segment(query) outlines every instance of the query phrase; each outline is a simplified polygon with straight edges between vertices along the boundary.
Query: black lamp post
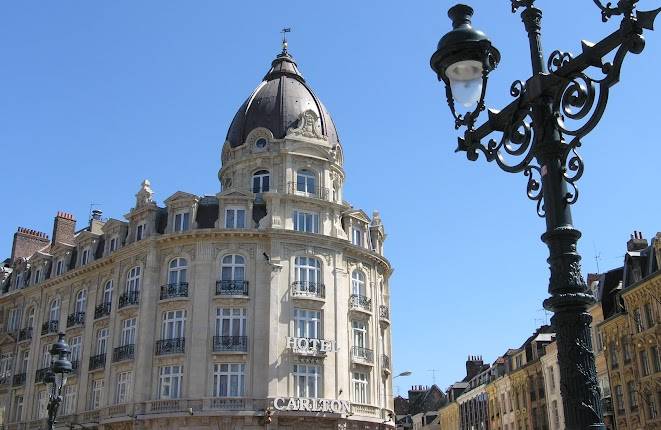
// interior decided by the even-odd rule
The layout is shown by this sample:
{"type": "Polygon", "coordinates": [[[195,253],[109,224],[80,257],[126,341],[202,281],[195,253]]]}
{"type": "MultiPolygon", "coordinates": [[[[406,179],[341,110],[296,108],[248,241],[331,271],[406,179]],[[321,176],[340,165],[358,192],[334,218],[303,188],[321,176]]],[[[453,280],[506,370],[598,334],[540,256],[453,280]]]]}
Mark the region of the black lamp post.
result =
{"type": "Polygon", "coordinates": [[[50,369],[44,380],[48,383],[52,383],[52,391],[49,395],[49,402],[47,407],[48,413],[48,428],[51,430],[54,428],[56,418],[59,407],[62,401],[62,389],[66,382],[67,376],[72,370],[72,365],[68,358],[71,351],[69,346],[64,339],[65,333],[59,333],[58,341],[52,346],[50,353],[53,358],[50,369]]]}
{"type": "Polygon", "coordinates": [[[554,51],[545,63],[541,43],[541,10],[534,7],[534,0],[511,0],[512,13],[523,7],[521,16],[528,35],[533,75],[526,82],[514,81],[509,92],[516,99],[500,111],[488,110],[487,121],[475,128],[476,119],[485,108],[484,100],[488,75],[500,61],[500,53],[483,33],[471,27],[473,9],[465,5],[455,5],[448,12],[454,28],[440,39],[437,50],[431,57],[431,67],[446,86],[447,101],[455,120],[455,129],[466,128],[456,150],[466,152],[468,160],[475,161],[480,151],[488,162],[495,161],[501,169],[513,173],[523,172],[527,179],[527,196],[537,203],[537,214],[546,219],[546,231],[542,236],[550,251],[549,297],[543,306],[554,313],[552,321],[557,336],[562,395],[567,429],[603,429],[602,413],[590,335],[591,316],[586,310],[595,301],[581,274],[580,257],[576,249],[581,233],[573,227],[570,206],[578,200],[576,181],[583,175],[584,163],[576,151],[582,140],[598,123],[606,107],[609,89],[619,81],[620,69],[627,53],[640,54],[644,48],[643,30],[653,30],[654,20],[661,9],[644,12],[635,10],[637,0],[619,0],[616,7],[604,6],[597,0],[593,0],[600,9],[603,22],[614,16],[623,16],[619,28],[596,44],[582,42],[582,54],[575,57],[566,52],[554,51]],[[455,102],[462,105],[467,113],[457,113],[455,102]],[[603,58],[614,51],[613,59],[609,62],[603,58]],[[588,72],[597,72],[598,77],[591,77],[588,72]],[[488,138],[486,145],[480,141],[488,138]]]}

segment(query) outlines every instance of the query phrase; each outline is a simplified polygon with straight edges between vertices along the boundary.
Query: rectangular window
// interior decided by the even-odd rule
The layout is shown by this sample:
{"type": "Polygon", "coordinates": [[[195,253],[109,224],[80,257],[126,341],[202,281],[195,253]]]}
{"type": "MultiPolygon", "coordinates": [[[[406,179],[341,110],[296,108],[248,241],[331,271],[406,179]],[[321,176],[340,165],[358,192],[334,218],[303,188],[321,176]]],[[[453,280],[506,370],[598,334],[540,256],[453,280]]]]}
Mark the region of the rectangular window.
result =
{"type": "Polygon", "coordinates": [[[159,368],[159,399],[176,399],[181,397],[181,389],[183,377],[183,365],[173,365],[171,366],[164,366],[159,368]]]}
{"type": "Polygon", "coordinates": [[[123,346],[135,344],[136,325],[136,318],[129,318],[131,319],[126,319],[122,321],[122,329],[120,342],[120,346],[123,346]]]}
{"type": "Polygon", "coordinates": [[[621,340],[623,351],[623,359],[625,363],[626,363],[630,362],[632,357],[631,354],[631,345],[629,341],[626,337],[622,337],[621,340]]]}
{"type": "Polygon", "coordinates": [[[80,361],[82,354],[82,345],[81,336],[77,336],[70,338],[69,343],[71,351],[70,360],[73,361],[80,361]]]}
{"type": "Polygon", "coordinates": [[[244,397],[245,373],[245,364],[239,363],[220,363],[218,364],[214,364],[214,374],[213,397],[244,397]]]}
{"type": "Polygon", "coordinates": [[[363,246],[363,231],[360,229],[354,227],[353,229],[352,227],[352,244],[358,246],[363,246]]]}
{"type": "Polygon", "coordinates": [[[628,393],[630,410],[634,410],[638,408],[638,402],[636,389],[635,382],[630,380],[627,384],[627,389],[628,393]]]}
{"type": "Polygon", "coordinates": [[[90,405],[89,409],[92,410],[97,409],[101,407],[103,402],[104,385],[104,380],[102,379],[92,380],[92,389],[90,401],[90,405]]]}
{"type": "Polygon", "coordinates": [[[130,401],[130,393],[132,378],[132,371],[122,372],[117,375],[117,381],[115,397],[116,404],[126,403],[130,401]]]}
{"type": "Polygon", "coordinates": [[[245,308],[217,308],[216,313],[216,336],[246,336],[246,316],[247,312],[245,308]]]}
{"type": "Polygon", "coordinates": [[[56,275],[61,275],[64,271],[64,263],[61,259],[57,261],[56,266],[56,275]]]}
{"type": "Polygon", "coordinates": [[[21,312],[20,308],[12,308],[9,312],[8,320],[7,325],[7,331],[10,332],[18,331],[20,326],[21,312]]]}
{"type": "Polygon", "coordinates": [[[294,375],[295,397],[312,398],[317,398],[321,397],[321,367],[316,365],[308,365],[298,364],[294,366],[294,375]]]}
{"type": "Polygon", "coordinates": [[[85,265],[89,262],[89,258],[90,250],[88,249],[84,249],[81,256],[81,265],[85,265]]]}
{"type": "Polygon", "coordinates": [[[70,415],[76,412],[77,393],[77,385],[65,385],[63,389],[63,400],[62,407],[63,415],[70,415]]]}
{"type": "Polygon", "coordinates": [[[635,326],[635,331],[636,333],[640,333],[644,329],[642,319],[641,313],[639,308],[636,308],[633,313],[634,324],[635,326]]]}
{"type": "Polygon", "coordinates": [[[16,276],[15,285],[15,289],[21,289],[23,286],[23,274],[21,273],[17,273],[16,276]]]}
{"type": "Polygon", "coordinates": [[[144,238],[146,231],[146,225],[144,224],[139,224],[136,229],[136,239],[134,240],[138,241],[142,240],[144,238]]]}
{"type": "Polygon", "coordinates": [[[171,339],[184,338],[185,328],[186,310],[175,310],[173,311],[168,311],[163,313],[162,329],[161,338],[164,340],[171,339]]]}
{"type": "Polygon", "coordinates": [[[642,349],[639,353],[641,370],[642,376],[648,376],[650,373],[650,368],[647,353],[647,351],[643,350],[642,349]]]}
{"type": "Polygon", "coordinates": [[[45,419],[48,415],[47,409],[48,401],[48,394],[47,390],[42,390],[37,393],[37,419],[45,419]]]}
{"type": "Polygon", "coordinates": [[[353,346],[360,348],[366,348],[367,344],[367,329],[366,325],[364,321],[352,321],[353,341],[353,346]]]}
{"type": "Polygon", "coordinates": [[[552,394],[555,390],[555,383],[554,368],[551,366],[549,366],[548,369],[549,383],[549,387],[552,394]]]}
{"type": "Polygon", "coordinates": [[[321,338],[321,312],[319,311],[310,310],[295,308],[294,311],[294,329],[296,337],[319,339],[321,338]]]}
{"type": "Polygon", "coordinates": [[[33,277],[33,283],[35,284],[41,281],[41,269],[37,269],[33,277]]]}
{"type": "Polygon", "coordinates": [[[352,375],[353,397],[353,402],[361,404],[365,404],[369,403],[368,398],[368,376],[366,373],[358,372],[353,372],[352,375]]]}
{"type": "Polygon", "coordinates": [[[103,329],[99,329],[97,333],[96,352],[97,355],[101,354],[105,354],[107,350],[108,336],[108,328],[101,328],[103,329]]]}
{"type": "Polygon", "coordinates": [[[304,232],[315,233],[319,233],[319,214],[316,213],[300,211],[297,210],[293,212],[293,216],[294,230],[304,232]]]}
{"type": "Polygon", "coordinates": [[[651,352],[654,369],[655,372],[661,372],[661,358],[659,355],[659,351],[657,347],[653,346],[650,351],[651,352]]]}
{"type": "Polygon", "coordinates": [[[654,316],[652,307],[650,303],[646,303],[643,308],[644,310],[646,322],[646,328],[650,328],[654,326],[655,324],[654,316]]]}
{"type": "Polygon", "coordinates": [[[49,367],[51,363],[52,357],[50,353],[51,344],[45,344],[42,346],[41,367],[44,368],[49,367]]]}
{"type": "Polygon", "coordinates": [[[616,387],[615,385],[615,394],[616,406],[618,410],[623,412],[625,408],[624,407],[624,400],[623,389],[621,385],[617,385],[616,387]]]}
{"type": "Polygon", "coordinates": [[[610,349],[610,359],[611,363],[610,364],[612,369],[614,369],[618,367],[618,359],[617,352],[616,348],[614,344],[611,344],[610,349]]]}
{"type": "Polygon", "coordinates": [[[14,398],[13,419],[13,421],[17,422],[18,421],[22,421],[23,410],[24,402],[24,397],[21,395],[16,395],[14,398]]]}
{"type": "Polygon", "coordinates": [[[648,393],[646,396],[647,412],[647,417],[649,420],[653,420],[657,418],[658,414],[657,409],[655,402],[654,396],[652,393],[648,393]]]}
{"type": "Polygon", "coordinates": [[[176,232],[187,231],[189,228],[189,223],[190,213],[188,212],[180,212],[182,213],[178,213],[175,215],[174,224],[174,231],[176,232]]]}
{"type": "Polygon", "coordinates": [[[225,228],[232,229],[240,229],[245,228],[245,214],[246,212],[244,208],[227,208],[225,212],[225,228]]]}
{"type": "Polygon", "coordinates": [[[21,358],[20,369],[21,373],[27,373],[28,368],[29,364],[29,355],[30,351],[31,350],[27,349],[21,352],[21,358]]]}
{"type": "Polygon", "coordinates": [[[13,354],[10,352],[4,353],[0,356],[0,379],[9,378],[12,374],[13,354]]]}
{"type": "Polygon", "coordinates": [[[116,237],[112,237],[109,244],[109,251],[110,253],[114,252],[117,248],[118,239],[116,237]]]}

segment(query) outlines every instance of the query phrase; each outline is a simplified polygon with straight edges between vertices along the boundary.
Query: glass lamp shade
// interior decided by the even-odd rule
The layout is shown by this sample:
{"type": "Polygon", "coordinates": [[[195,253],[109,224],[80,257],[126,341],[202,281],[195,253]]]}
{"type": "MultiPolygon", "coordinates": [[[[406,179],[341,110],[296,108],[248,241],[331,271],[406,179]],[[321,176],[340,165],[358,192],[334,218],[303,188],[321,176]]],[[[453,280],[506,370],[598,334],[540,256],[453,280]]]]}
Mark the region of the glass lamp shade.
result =
{"type": "Polygon", "coordinates": [[[469,108],[478,103],[481,95],[483,83],[482,75],[483,67],[481,62],[473,60],[463,60],[454,63],[448,66],[445,72],[450,84],[453,99],[464,107],[469,108]]]}
{"type": "Polygon", "coordinates": [[[57,373],[54,375],[55,381],[55,385],[60,388],[62,387],[66,384],[67,378],[67,374],[65,373],[57,373]]]}

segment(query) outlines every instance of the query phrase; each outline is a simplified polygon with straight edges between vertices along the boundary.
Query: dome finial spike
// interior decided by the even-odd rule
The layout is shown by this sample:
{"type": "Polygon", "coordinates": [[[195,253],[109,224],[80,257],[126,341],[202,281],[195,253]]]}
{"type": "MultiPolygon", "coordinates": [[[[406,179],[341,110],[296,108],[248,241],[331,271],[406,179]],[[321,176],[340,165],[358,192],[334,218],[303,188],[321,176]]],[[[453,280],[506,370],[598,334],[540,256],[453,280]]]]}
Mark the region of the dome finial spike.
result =
{"type": "Polygon", "coordinates": [[[284,28],[281,30],[282,38],[282,53],[285,54],[287,53],[288,44],[286,34],[287,33],[291,32],[291,28],[284,28]]]}

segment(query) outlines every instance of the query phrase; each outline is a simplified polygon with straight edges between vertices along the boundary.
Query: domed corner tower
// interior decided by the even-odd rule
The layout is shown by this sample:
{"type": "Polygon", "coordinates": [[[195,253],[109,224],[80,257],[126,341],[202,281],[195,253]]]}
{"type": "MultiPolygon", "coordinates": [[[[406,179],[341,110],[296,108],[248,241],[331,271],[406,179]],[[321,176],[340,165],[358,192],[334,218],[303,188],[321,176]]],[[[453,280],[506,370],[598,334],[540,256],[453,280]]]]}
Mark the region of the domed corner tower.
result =
{"type": "Polygon", "coordinates": [[[331,428],[372,428],[376,423],[394,427],[391,370],[390,298],[388,280],[393,268],[383,256],[383,243],[386,236],[378,211],[372,217],[344,202],[342,191],[345,179],[342,148],[337,131],[329,112],[302,76],[295,61],[285,48],[273,61],[263,80],[241,106],[231,122],[222,151],[222,166],[218,174],[223,189],[218,194],[220,206],[218,228],[235,227],[237,216],[234,208],[245,208],[246,228],[253,230],[263,252],[262,267],[256,267],[256,280],[265,283],[255,287],[253,331],[263,334],[262,342],[255,341],[252,353],[252,397],[266,399],[266,408],[281,425],[303,430],[319,426],[331,428]]]}

